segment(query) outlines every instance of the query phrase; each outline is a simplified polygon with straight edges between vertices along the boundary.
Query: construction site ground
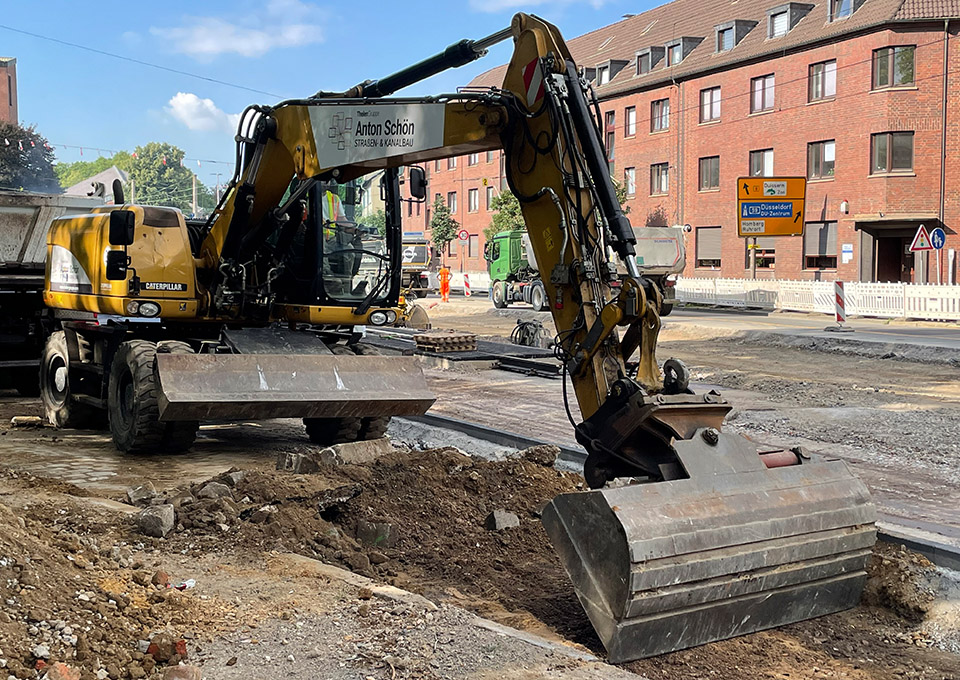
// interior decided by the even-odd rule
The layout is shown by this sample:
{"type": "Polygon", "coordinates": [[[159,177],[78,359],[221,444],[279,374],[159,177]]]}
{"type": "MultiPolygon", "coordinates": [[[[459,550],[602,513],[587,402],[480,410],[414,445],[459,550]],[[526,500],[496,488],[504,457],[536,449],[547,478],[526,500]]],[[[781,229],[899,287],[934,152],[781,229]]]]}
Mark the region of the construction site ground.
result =
{"type": "MultiPolygon", "coordinates": [[[[396,428],[397,447],[367,465],[324,466],[317,475],[295,475],[274,469],[277,454],[315,451],[296,421],[205,425],[191,454],[127,458],[115,451],[105,432],[14,428],[8,424],[14,415],[40,415],[40,402],[3,391],[0,395],[0,653],[0,665],[17,678],[39,677],[36,651],[80,669],[83,677],[154,678],[182,652],[209,678],[624,678],[642,676],[653,679],[849,678],[855,680],[960,679],[960,607],[955,575],[935,568],[922,557],[887,544],[877,548],[863,605],[848,612],[621,666],[610,667],[537,518],[544,503],[558,493],[583,488],[576,473],[556,471],[542,455],[472,458],[469,439],[449,437],[461,449],[428,447],[396,428]],[[141,536],[125,491],[148,480],[178,509],[176,530],[165,539],[141,536]],[[520,526],[493,532],[484,525],[490,512],[500,509],[516,514],[520,526]],[[145,651],[162,630],[182,646],[171,655],[145,651]]],[[[700,388],[719,388],[736,407],[728,425],[760,441],[804,446],[845,458],[870,486],[886,519],[956,541],[960,495],[960,372],[957,368],[745,342],[691,326],[672,330],[668,322],[659,354],[687,361],[700,388]]],[[[558,381],[496,371],[426,369],[439,398],[435,412],[555,442],[572,441],[558,381]]],[[[503,338],[529,309],[490,313],[488,301],[474,298],[431,309],[434,325],[503,338]]]]}

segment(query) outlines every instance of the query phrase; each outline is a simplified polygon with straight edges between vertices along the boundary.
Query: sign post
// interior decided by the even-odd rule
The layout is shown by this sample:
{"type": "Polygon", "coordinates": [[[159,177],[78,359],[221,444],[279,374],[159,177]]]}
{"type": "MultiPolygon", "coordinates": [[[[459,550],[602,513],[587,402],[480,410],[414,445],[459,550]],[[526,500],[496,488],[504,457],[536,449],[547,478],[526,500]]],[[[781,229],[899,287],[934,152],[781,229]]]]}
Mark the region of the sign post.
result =
{"type": "MultiPolygon", "coordinates": [[[[916,253],[925,252],[934,250],[930,237],[925,225],[921,224],[918,229],[910,246],[909,251],[916,253]]],[[[918,269],[918,274],[920,279],[919,283],[928,283],[929,276],[927,270],[928,261],[924,259],[919,262],[922,266],[922,274],[918,269]]]]}
{"type": "Polygon", "coordinates": [[[930,232],[930,238],[931,244],[936,251],[937,265],[937,283],[942,285],[942,253],[945,243],[945,233],[943,229],[939,227],[937,227],[930,232]]]}

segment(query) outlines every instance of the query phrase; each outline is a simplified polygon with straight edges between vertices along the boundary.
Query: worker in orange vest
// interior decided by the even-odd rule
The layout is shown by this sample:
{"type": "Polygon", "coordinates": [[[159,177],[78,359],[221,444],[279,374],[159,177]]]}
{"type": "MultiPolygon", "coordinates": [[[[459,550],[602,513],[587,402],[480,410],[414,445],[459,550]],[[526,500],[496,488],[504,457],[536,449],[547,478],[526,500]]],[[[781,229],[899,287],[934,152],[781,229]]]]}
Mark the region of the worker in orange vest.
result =
{"type": "Polygon", "coordinates": [[[438,275],[440,287],[441,299],[442,302],[449,302],[450,286],[452,275],[450,270],[445,264],[439,271],[438,275]]]}

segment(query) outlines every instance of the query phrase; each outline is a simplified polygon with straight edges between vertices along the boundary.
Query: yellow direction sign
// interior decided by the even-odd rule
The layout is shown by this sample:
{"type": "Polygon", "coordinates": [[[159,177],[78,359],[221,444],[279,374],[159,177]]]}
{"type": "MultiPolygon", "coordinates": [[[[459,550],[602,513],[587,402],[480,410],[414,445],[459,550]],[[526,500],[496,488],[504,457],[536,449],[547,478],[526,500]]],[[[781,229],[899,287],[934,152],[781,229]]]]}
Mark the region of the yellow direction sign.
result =
{"type": "Polygon", "coordinates": [[[803,235],[804,226],[806,179],[799,177],[749,177],[738,179],[738,234],[742,237],[803,235]]]}

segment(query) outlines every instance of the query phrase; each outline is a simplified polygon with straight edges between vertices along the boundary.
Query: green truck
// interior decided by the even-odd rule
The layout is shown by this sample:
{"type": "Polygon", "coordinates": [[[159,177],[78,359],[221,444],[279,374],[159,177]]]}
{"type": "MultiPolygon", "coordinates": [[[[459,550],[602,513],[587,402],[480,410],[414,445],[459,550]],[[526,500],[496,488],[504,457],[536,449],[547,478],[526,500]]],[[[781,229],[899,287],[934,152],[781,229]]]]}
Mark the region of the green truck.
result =
{"type": "MultiPolygon", "coordinates": [[[[530,304],[536,312],[549,309],[547,298],[526,230],[515,230],[498,233],[485,245],[484,256],[488,265],[492,300],[495,307],[501,309],[514,302],[524,302],[530,304]]],[[[657,282],[664,297],[661,315],[671,313],[675,297],[676,276],[683,272],[686,256],[683,233],[689,231],[689,227],[644,227],[633,229],[637,240],[637,263],[641,273],[657,282]]]]}

